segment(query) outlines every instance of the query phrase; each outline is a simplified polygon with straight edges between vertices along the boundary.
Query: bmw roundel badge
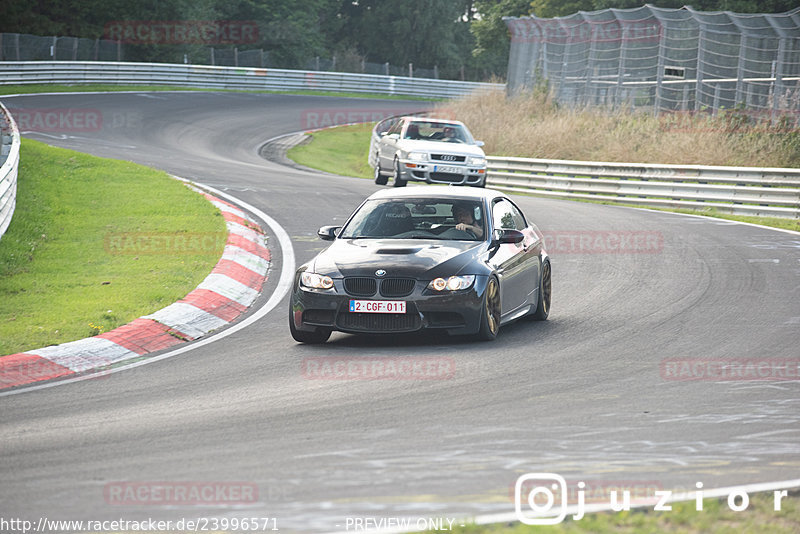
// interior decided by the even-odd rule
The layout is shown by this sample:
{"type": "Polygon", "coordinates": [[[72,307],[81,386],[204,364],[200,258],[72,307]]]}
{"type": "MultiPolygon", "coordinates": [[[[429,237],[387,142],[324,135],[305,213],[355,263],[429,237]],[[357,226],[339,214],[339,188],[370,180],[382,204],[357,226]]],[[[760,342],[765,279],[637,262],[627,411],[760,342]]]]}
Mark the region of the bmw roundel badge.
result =
{"type": "Polygon", "coordinates": [[[381,277],[385,276],[386,275],[386,271],[382,269],[378,269],[375,273],[376,276],[381,277]]]}

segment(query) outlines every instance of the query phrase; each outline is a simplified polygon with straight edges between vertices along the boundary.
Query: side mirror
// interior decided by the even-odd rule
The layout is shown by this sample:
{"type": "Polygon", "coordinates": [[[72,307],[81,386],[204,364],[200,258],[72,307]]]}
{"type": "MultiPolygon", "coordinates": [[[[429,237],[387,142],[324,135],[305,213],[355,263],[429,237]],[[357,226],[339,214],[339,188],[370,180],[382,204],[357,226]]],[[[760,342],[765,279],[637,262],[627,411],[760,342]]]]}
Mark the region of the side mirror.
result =
{"type": "Polygon", "coordinates": [[[475,146],[479,147],[483,147],[484,146],[484,142],[482,141],[475,141],[475,146]]]}
{"type": "Polygon", "coordinates": [[[397,140],[400,138],[400,134],[396,133],[393,133],[388,135],[388,137],[391,139],[397,140]]]}
{"type": "Polygon", "coordinates": [[[388,131],[382,131],[384,132],[380,132],[380,137],[383,137],[387,135],[388,133],[388,131]]]}
{"type": "Polygon", "coordinates": [[[509,229],[502,229],[495,231],[494,241],[499,244],[503,244],[510,243],[517,244],[523,241],[525,237],[523,233],[517,230],[509,229]]]}
{"type": "Polygon", "coordinates": [[[318,231],[318,237],[323,240],[330,241],[334,240],[336,238],[339,231],[343,227],[339,226],[322,226],[318,231]]]}

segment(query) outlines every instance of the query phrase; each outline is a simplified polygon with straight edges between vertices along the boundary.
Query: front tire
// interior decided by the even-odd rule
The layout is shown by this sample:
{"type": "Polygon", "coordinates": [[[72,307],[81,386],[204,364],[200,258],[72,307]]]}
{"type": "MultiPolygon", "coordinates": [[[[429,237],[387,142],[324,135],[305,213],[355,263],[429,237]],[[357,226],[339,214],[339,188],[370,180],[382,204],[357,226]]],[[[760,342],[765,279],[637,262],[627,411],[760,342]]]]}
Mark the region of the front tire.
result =
{"type": "Polygon", "coordinates": [[[329,338],[332,330],[318,327],[311,331],[302,331],[296,329],[293,315],[294,311],[290,309],[289,320],[290,332],[295,341],[308,344],[321,344],[326,342],[329,338]]]}
{"type": "Polygon", "coordinates": [[[376,154],[376,162],[374,170],[374,180],[375,184],[380,185],[386,185],[388,181],[388,177],[381,174],[381,172],[379,155],[376,154]]]}
{"type": "Polygon", "coordinates": [[[480,328],[477,336],[479,340],[489,341],[494,340],[499,332],[501,316],[501,308],[499,284],[495,277],[490,277],[484,294],[481,317],[480,328]]]}
{"type": "Polygon", "coordinates": [[[542,263],[542,271],[536,312],[532,316],[534,320],[543,321],[548,319],[551,302],[551,269],[549,260],[542,263]]]}
{"type": "Polygon", "coordinates": [[[393,187],[404,187],[407,185],[407,181],[401,178],[400,163],[398,158],[395,158],[393,167],[394,169],[393,187]]]}

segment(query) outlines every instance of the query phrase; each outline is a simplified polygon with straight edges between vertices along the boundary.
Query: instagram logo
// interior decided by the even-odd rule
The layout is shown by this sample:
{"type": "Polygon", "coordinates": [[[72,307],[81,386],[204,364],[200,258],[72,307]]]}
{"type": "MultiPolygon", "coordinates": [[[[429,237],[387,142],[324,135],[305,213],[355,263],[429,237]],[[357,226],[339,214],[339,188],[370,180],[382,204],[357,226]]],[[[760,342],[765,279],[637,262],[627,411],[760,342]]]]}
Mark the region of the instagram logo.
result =
{"type": "Polygon", "coordinates": [[[553,525],[562,522],[566,517],[568,500],[566,482],[562,476],[552,473],[530,473],[520,476],[516,481],[514,494],[515,500],[515,512],[518,520],[527,525],[553,525]],[[558,515],[553,515],[552,510],[556,500],[556,495],[559,495],[560,505],[558,509],[558,515]],[[530,510],[522,510],[523,499],[527,504],[530,510]]]}

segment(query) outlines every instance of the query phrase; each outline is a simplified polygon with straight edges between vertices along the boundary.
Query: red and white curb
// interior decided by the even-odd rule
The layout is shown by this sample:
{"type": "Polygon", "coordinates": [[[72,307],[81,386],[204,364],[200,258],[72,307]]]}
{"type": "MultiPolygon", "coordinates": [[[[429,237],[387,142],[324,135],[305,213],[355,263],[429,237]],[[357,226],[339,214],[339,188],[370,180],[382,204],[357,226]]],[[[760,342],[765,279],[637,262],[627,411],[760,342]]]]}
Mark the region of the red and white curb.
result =
{"type": "Polygon", "coordinates": [[[247,214],[229,202],[193,187],[220,210],[226,222],[228,236],[222,257],[212,271],[200,285],[181,300],[154,313],[139,318],[118,328],[93,337],[7,356],[0,357],[0,390],[73,375],[96,369],[107,369],[118,363],[141,358],[146,354],[199,338],[228,324],[244,312],[256,299],[261,291],[270,267],[270,254],[264,232],[247,214]]]}

